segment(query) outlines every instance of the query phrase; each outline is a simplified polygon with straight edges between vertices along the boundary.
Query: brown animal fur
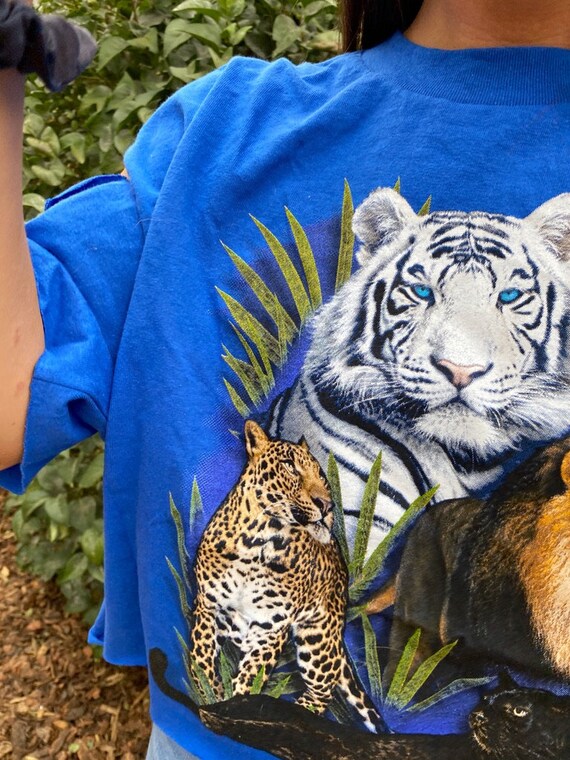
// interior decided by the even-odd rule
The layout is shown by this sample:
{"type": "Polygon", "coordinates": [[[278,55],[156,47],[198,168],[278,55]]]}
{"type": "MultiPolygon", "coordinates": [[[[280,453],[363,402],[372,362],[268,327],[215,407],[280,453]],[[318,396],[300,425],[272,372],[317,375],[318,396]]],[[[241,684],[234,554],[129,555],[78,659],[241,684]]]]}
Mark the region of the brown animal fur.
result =
{"type": "MultiPolygon", "coordinates": [[[[487,500],[461,499],[442,502],[427,509],[410,532],[395,581],[394,617],[390,639],[390,660],[386,674],[388,679],[408,638],[417,627],[423,629],[421,659],[444,644],[459,639],[464,654],[538,671],[547,676],[570,678],[570,481],[570,438],[542,449],[516,468],[487,500]]],[[[375,595],[368,604],[368,612],[377,612],[388,607],[391,592],[389,584],[375,595]]]]}
{"type": "Polygon", "coordinates": [[[298,667],[307,688],[297,702],[323,713],[337,687],[358,712],[371,731],[383,723],[353,673],[343,642],[347,596],[347,572],[332,533],[333,509],[329,488],[321,469],[305,443],[271,440],[254,421],[246,421],[245,436],[248,461],[240,478],[224,502],[214,514],[203,535],[198,549],[195,569],[198,587],[192,631],[192,655],[212,684],[218,698],[223,698],[223,687],[216,671],[216,661],[222,640],[231,640],[242,654],[233,683],[234,694],[247,694],[259,672],[267,679],[289,637],[295,642],[298,667]]]}

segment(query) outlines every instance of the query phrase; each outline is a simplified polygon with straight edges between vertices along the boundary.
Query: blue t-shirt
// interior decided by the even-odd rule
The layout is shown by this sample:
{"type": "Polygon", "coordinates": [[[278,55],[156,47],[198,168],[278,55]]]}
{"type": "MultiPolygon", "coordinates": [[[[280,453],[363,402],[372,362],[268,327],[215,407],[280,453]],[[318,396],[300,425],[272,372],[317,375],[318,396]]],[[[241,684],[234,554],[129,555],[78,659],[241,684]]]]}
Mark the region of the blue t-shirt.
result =
{"type": "Polygon", "coordinates": [[[441,51],[419,47],[399,35],[369,51],[346,54],[316,65],[238,59],[179,91],[151,117],[126,155],[127,175],[93,178],[59,195],[28,228],[46,336],[46,348],[34,371],[22,464],[2,473],[2,485],[19,491],[56,453],[98,430],[105,439],[105,602],[90,635],[114,664],[146,664],[152,649],[157,679],[151,678],[151,717],[170,737],[202,758],[267,756],[206,729],[187,703],[259,688],[267,676],[272,694],[310,690],[305,701],[346,721],[350,691],[366,691],[349,721],[361,729],[372,704],[395,732],[467,733],[469,715],[501,667],[509,669],[519,688],[539,686],[554,695],[569,692],[570,656],[552,618],[568,623],[570,567],[555,560],[568,538],[542,543],[547,505],[565,492],[564,445],[547,446],[569,434],[570,214],[570,185],[570,51],[544,48],[441,51]],[[531,499],[521,466],[541,477],[547,457],[558,484],[531,499]],[[443,661],[425,682],[408,682],[417,665],[438,651],[443,661]],[[377,590],[385,590],[386,602],[368,616],[361,607],[377,590]],[[438,484],[432,507],[407,506],[438,484]],[[533,557],[550,552],[553,561],[533,566],[533,557]],[[377,665],[394,687],[380,689],[377,665]],[[443,647],[458,639],[456,651],[444,657],[443,647]]]}

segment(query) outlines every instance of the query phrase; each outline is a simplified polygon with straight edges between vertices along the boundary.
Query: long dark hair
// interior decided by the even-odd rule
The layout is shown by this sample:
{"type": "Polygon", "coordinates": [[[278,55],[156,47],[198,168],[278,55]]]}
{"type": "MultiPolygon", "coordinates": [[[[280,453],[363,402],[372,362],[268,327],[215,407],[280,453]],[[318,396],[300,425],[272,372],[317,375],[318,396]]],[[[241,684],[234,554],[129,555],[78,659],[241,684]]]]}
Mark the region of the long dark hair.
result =
{"type": "Polygon", "coordinates": [[[412,23],[420,8],[423,0],[339,0],[339,11],[343,50],[350,51],[370,48],[389,38],[397,30],[403,31],[412,23]]]}

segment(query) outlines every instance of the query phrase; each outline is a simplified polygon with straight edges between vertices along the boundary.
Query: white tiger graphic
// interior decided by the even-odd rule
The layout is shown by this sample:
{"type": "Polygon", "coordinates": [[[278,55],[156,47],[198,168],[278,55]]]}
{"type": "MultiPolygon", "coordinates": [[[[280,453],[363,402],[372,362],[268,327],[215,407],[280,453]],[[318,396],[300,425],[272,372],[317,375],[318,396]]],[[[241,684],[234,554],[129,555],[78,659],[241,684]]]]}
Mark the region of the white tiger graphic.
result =
{"type": "Polygon", "coordinates": [[[270,414],[269,434],[294,441],[302,435],[324,467],[330,450],[338,461],[348,535],[353,536],[365,481],[380,449],[383,453],[382,478],[370,547],[375,546],[415,497],[439,483],[437,500],[481,493],[495,483],[512,457],[522,447],[563,437],[570,430],[570,193],[551,198],[525,219],[487,213],[437,212],[419,218],[405,200],[392,189],[379,188],[355,210],[353,229],[361,245],[357,255],[361,267],[333,298],[313,316],[311,344],[296,384],[276,400],[270,414]]]}

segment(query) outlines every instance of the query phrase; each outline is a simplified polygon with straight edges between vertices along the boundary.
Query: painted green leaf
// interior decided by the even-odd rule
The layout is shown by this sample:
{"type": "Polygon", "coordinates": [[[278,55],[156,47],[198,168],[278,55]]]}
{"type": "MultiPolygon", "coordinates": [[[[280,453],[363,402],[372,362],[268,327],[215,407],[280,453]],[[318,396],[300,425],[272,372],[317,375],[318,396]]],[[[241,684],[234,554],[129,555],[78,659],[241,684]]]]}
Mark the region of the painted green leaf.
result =
{"type": "Polygon", "coordinates": [[[302,226],[290,210],[285,208],[286,213],[294,238],[302,265],[308,287],[312,310],[316,310],[322,303],[322,293],[320,283],[320,279],[313,251],[307,236],[302,226]]]}
{"type": "Polygon", "coordinates": [[[374,550],[366,562],[359,577],[350,587],[350,602],[356,602],[376,578],[381,570],[385,560],[400,537],[418,517],[438,490],[439,486],[435,486],[424,494],[419,496],[410,506],[379,545],[374,550]]]}
{"type": "MultiPolygon", "coordinates": [[[[193,528],[198,517],[203,514],[203,503],[196,476],[194,477],[191,496],[189,520],[191,530],[193,528]]],[[[190,585],[188,581],[187,585],[190,585]]]]}
{"type": "Polygon", "coordinates": [[[228,659],[224,651],[221,649],[219,659],[219,667],[220,675],[223,687],[224,695],[224,700],[230,699],[233,695],[232,670],[228,659]]]}
{"type": "Polygon", "coordinates": [[[431,204],[432,200],[432,196],[430,195],[426,200],[418,212],[418,216],[424,216],[430,213],[431,204]]]}
{"type": "Polygon", "coordinates": [[[364,491],[355,535],[354,550],[350,568],[352,576],[358,581],[362,570],[368,546],[370,532],[372,527],[380,480],[382,453],[380,452],[372,466],[364,491]]]}
{"type": "Polygon", "coordinates": [[[361,619],[364,635],[366,667],[372,698],[382,702],[383,696],[381,674],[376,637],[369,619],[367,615],[363,612],[361,619]]]}
{"type": "Polygon", "coordinates": [[[222,245],[230,257],[232,261],[242,276],[270,317],[282,330],[287,342],[291,342],[297,333],[297,327],[294,322],[274,294],[266,285],[260,276],[235,252],[223,243],[222,245]]]}
{"type": "Polygon", "coordinates": [[[185,584],[177,570],[167,556],[166,561],[175,581],[177,586],[180,604],[182,612],[186,620],[190,620],[191,616],[191,609],[188,603],[185,584]]]}
{"type": "Polygon", "coordinates": [[[301,325],[305,322],[311,311],[310,301],[302,281],[289,255],[281,243],[269,229],[255,217],[251,217],[263,236],[281,271],[295,303],[301,325]]]}
{"type": "Polygon", "coordinates": [[[494,680],[490,677],[484,677],[482,678],[473,678],[457,679],[433,695],[418,703],[407,708],[406,712],[420,712],[431,707],[436,704],[446,699],[459,693],[486,685],[494,680]]]}
{"type": "Polygon", "coordinates": [[[197,705],[201,705],[205,703],[204,697],[197,682],[195,675],[192,670],[191,663],[192,657],[187,642],[178,629],[174,627],[175,633],[183,653],[183,663],[187,679],[183,681],[188,693],[197,705]]]}
{"type": "Polygon", "coordinates": [[[398,699],[407,681],[408,675],[417,651],[421,635],[421,630],[417,629],[408,641],[405,647],[397,666],[390,685],[387,696],[387,701],[394,705],[398,704],[398,699]]]}
{"type": "Polygon", "coordinates": [[[341,229],[337,268],[335,288],[335,293],[348,280],[351,274],[354,251],[354,234],[352,230],[352,221],[354,213],[354,207],[350,188],[347,180],[345,178],[344,187],[343,200],[341,218],[341,229]]]}
{"type": "MultiPolygon", "coordinates": [[[[177,537],[177,545],[180,564],[182,571],[182,576],[186,590],[190,588],[190,579],[187,566],[188,557],[185,546],[185,536],[183,524],[180,512],[177,508],[171,494],[169,494],[170,513],[175,525],[177,537]]],[[[192,525],[192,511],[191,509],[190,520],[192,525]]]]}
{"type": "Polygon", "coordinates": [[[249,408],[229,381],[225,378],[222,378],[234,406],[240,415],[245,419],[250,415],[250,410],[249,408]]]}
{"type": "Polygon", "coordinates": [[[213,689],[203,669],[198,665],[194,659],[192,659],[191,664],[192,670],[195,676],[195,679],[199,685],[200,691],[203,693],[206,704],[215,703],[217,700],[213,689]]]}
{"type": "Polygon", "coordinates": [[[393,189],[398,193],[401,193],[401,179],[402,178],[398,177],[395,184],[393,189]]]}
{"type": "Polygon", "coordinates": [[[333,532],[337,540],[342,556],[347,567],[350,561],[349,550],[346,536],[342,497],[338,467],[334,456],[331,451],[328,458],[327,473],[327,480],[330,488],[333,505],[333,515],[334,519],[333,526],[333,532]]]}
{"type": "Polygon", "coordinates": [[[252,685],[250,690],[250,694],[257,695],[261,693],[265,679],[265,665],[261,665],[259,670],[255,677],[252,685]]]}
{"type": "Polygon", "coordinates": [[[274,698],[278,698],[284,695],[293,692],[289,692],[289,687],[292,680],[292,674],[286,674],[278,674],[270,688],[266,689],[265,694],[274,698]]]}
{"type": "Polygon", "coordinates": [[[231,325],[247,355],[251,365],[256,375],[259,384],[262,390],[263,395],[267,395],[274,383],[274,377],[271,365],[266,356],[267,366],[265,370],[259,362],[255,353],[248,342],[246,338],[242,333],[232,322],[231,325]]]}
{"type": "Polygon", "coordinates": [[[420,664],[413,675],[408,681],[405,686],[401,691],[397,698],[396,704],[398,708],[402,709],[408,705],[413,699],[417,693],[431,675],[440,662],[449,654],[458,642],[456,641],[444,646],[420,664]]]}
{"type": "Polygon", "coordinates": [[[251,365],[244,361],[232,355],[226,346],[222,346],[225,352],[222,356],[223,359],[233,371],[239,379],[249,397],[255,405],[262,399],[262,389],[255,371],[251,365]]]}
{"type": "Polygon", "coordinates": [[[188,695],[195,705],[201,706],[204,702],[203,698],[194,684],[194,682],[189,679],[182,679],[182,683],[188,695]]]}
{"type": "Polygon", "coordinates": [[[258,351],[263,361],[265,356],[275,364],[279,364],[280,359],[279,346],[278,340],[267,330],[263,326],[257,319],[234,298],[220,289],[216,288],[238,326],[252,341],[255,347],[258,351]]]}

